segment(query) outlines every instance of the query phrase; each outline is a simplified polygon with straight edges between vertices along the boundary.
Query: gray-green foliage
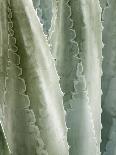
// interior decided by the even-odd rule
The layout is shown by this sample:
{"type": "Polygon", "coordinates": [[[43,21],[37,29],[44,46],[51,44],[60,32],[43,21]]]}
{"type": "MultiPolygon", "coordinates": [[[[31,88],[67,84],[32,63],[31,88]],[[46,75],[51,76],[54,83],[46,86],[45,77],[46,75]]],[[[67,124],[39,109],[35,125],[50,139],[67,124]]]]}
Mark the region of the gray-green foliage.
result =
{"type": "MultiPolygon", "coordinates": [[[[30,105],[29,96],[25,94],[26,88],[24,79],[21,76],[22,72],[22,68],[18,65],[20,65],[20,57],[17,53],[18,49],[16,45],[16,40],[15,36],[11,34],[11,31],[13,31],[13,27],[9,29],[9,38],[8,45],[9,45],[8,50],[8,60],[7,69],[6,86],[5,84],[6,90],[5,95],[5,99],[4,101],[6,106],[4,112],[4,114],[3,125],[6,136],[7,141],[10,149],[13,154],[21,154],[19,155],[26,154],[26,153],[30,155],[35,154],[39,154],[38,149],[42,149],[39,151],[43,151],[42,145],[42,141],[40,138],[40,132],[38,128],[35,124],[36,120],[32,109],[29,108],[30,105]]],[[[12,9],[9,8],[9,19],[10,17],[9,22],[13,23],[12,22],[12,17],[13,13],[12,14],[12,9]]]]}
{"type": "Polygon", "coordinates": [[[88,92],[87,90],[85,78],[83,74],[82,75],[83,69],[83,67],[81,63],[79,65],[78,63],[77,73],[77,77],[74,81],[74,85],[75,89],[74,93],[72,95],[72,99],[69,101],[72,108],[71,109],[67,111],[67,125],[69,128],[68,137],[68,141],[71,148],[70,149],[70,155],[78,155],[76,154],[83,155],[93,155],[91,154],[99,155],[100,153],[95,133],[93,118],[91,108],[89,104],[88,92]]]}
{"type": "MultiPolygon", "coordinates": [[[[7,62],[8,60],[7,55],[8,43],[7,45],[8,41],[8,35],[7,28],[8,30],[7,14],[7,2],[6,0],[4,1],[0,0],[0,124],[4,117],[4,107],[5,109],[4,100],[5,84],[6,71],[7,67],[7,62]]],[[[3,136],[3,132],[1,126],[0,127],[0,153],[3,155],[4,155],[3,152],[4,154],[7,150],[5,149],[7,148],[5,142],[5,140],[3,136]]]]}
{"type": "Polygon", "coordinates": [[[100,145],[100,139],[101,121],[100,117],[101,113],[101,81],[102,65],[101,67],[102,59],[102,34],[101,15],[101,11],[100,6],[98,1],[93,2],[92,0],[70,0],[70,5],[72,9],[72,16],[71,16],[74,22],[74,26],[73,26],[76,32],[76,40],[79,46],[79,55],[82,60],[83,68],[83,73],[84,73],[87,84],[88,95],[89,99],[89,103],[92,109],[92,112],[94,124],[98,145],[100,145]],[[91,82],[91,81],[95,81],[96,82],[91,82]]]}
{"type": "Polygon", "coordinates": [[[62,155],[100,155],[100,142],[101,144],[101,154],[106,155],[116,155],[116,124],[115,115],[116,111],[115,104],[116,100],[115,89],[116,91],[115,62],[116,55],[115,48],[116,44],[115,40],[115,18],[116,14],[115,9],[116,4],[115,0],[86,0],[4,0],[0,0],[0,86],[0,155],[9,155],[12,151],[12,155],[62,155]],[[104,45],[103,52],[103,66],[102,63],[102,23],[104,28],[103,33],[103,41],[104,45]],[[102,104],[102,123],[103,127],[101,136],[101,102],[102,104]],[[103,94],[101,99],[101,85],[103,94]],[[102,67],[103,69],[103,77],[102,74],[102,67]],[[100,2],[102,9],[100,8],[100,2]],[[101,82],[102,75],[102,84],[101,82]]]}
{"type": "Polygon", "coordinates": [[[70,1],[58,0],[56,5],[57,15],[55,24],[54,29],[50,38],[49,38],[51,46],[51,50],[53,55],[56,59],[56,67],[60,76],[60,82],[61,88],[64,93],[64,105],[67,112],[67,125],[69,129],[68,136],[68,140],[70,147],[70,154],[73,155],[78,155],[76,154],[84,155],[85,153],[89,155],[92,154],[100,154],[100,136],[101,124],[100,119],[101,107],[100,103],[101,95],[101,53],[102,45],[101,36],[102,28],[100,22],[100,8],[98,0],[94,6],[91,0],[89,3],[78,1],[73,1],[75,0],[70,1]],[[77,70],[79,64],[82,60],[82,71],[79,76],[77,70]],[[91,19],[91,13],[88,9],[93,6],[96,7],[97,4],[97,9],[92,8],[93,18],[93,22],[91,19]],[[86,132],[84,139],[82,138],[83,134],[82,126],[86,132]],[[87,83],[87,88],[83,88],[84,83],[83,79],[85,78],[85,85],[87,83]],[[84,113],[88,115],[87,121],[85,120],[84,113]],[[96,80],[96,83],[90,83],[93,79],[96,80]],[[78,120],[79,114],[82,119],[81,123],[79,118],[78,120]],[[96,30],[94,21],[98,26],[96,30]],[[97,74],[94,73],[96,68],[97,74]],[[78,85],[78,89],[74,88],[78,85]],[[91,67],[93,62],[93,69],[91,67]],[[88,146],[86,145],[89,140],[88,146]],[[78,9],[80,5],[80,11],[78,9]],[[79,44],[79,50],[77,44],[79,44]],[[86,11],[88,14],[86,15],[86,11]],[[75,81],[77,77],[77,81],[75,81]],[[82,132],[78,132],[81,130],[82,132]],[[91,132],[91,136],[89,135],[91,132]],[[92,46],[91,41],[93,44],[92,46]],[[88,24],[91,23],[91,25],[88,24]]]}
{"type": "Polygon", "coordinates": [[[34,155],[46,154],[55,155],[53,154],[62,155],[68,155],[68,147],[66,135],[67,130],[65,124],[65,114],[64,109],[62,105],[62,93],[59,85],[59,81],[57,73],[55,68],[54,61],[52,57],[45,37],[42,31],[42,28],[39,22],[31,1],[27,2],[26,0],[12,0],[10,4],[9,17],[13,26],[9,31],[9,40],[8,45],[9,45],[6,56],[8,57],[5,81],[5,85],[4,100],[5,106],[4,113],[0,114],[4,116],[3,120],[1,122],[3,126],[8,144],[11,152],[16,155],[25,155],[23,154],[34,155]]]}
{"type": "MultiPolygon", "coordinates": [[[[25,81],[27,89],[26,92],[28,95],[30,99],[30,106],[33,110],[36,118],[36,123],[39,128],[40,126],[40,133],[48,153],[52,155],[57,154],[68,154],[68,148],[66,140],[66,130],[64,116],[64,111],[62,105],[62,94],[59,85],[58,81],[58,77],[55,68],[54,61],[49,50],[48,46],[42,31],[41,25],[39,25],[38,20],[34,13],[34,9],[29,6],[28,6],[30,10],[25,10],[22,4],[22,6],[19,5],[19,1],[18,0],[18,4],[25,12],[24,13],[27,17],[22,18],[22,19],[23,25],[21,24],[20,15],[21,14],[18,14],[14,13],[14,29],[16,33],[17,43],[17,45],[19,48],[21,60],[21,64],[23,71],[22,75],[25,81]],[[28,29],[28,31],[26,27],[26,26],[29,22],[30,23],[28,29]],[[37,37],[37,32],[40,37],[37,37]],[[38,26],[35,27],[36,23],[38,26]],[[59,129],[60,131],[58,135],[58,133],[59,129]],[[57,123],[56,125],[56,121],[57,119],[57,123]],[[24,22],[23,21],[25,19],[26,19],[24,22]]],[[[17,7],[17,3],[13,2],[13,9],[14,11],[17,7]]],[[[27,4],[26,0],[25,3],[27,4]]]]}
{"type": "MultiPolygon", "coordinates": [[[[71,13],[71,9],[68,4],[69,0],[58,0],[56,6],[57,11],[57,15],[54,28],[51,36],[49,39],[49,40],[51,47],[51,51],[53,56],[56,60],[56,66],[58,73],[60,77],[60,82],[61,88],[64,94],[64,103],[65,109],[70,108],[70,106],[67,101],[71,99],[72,95],[72,93],[74,90],[74,80],[76,77],[76,73],[77,65],[79,61],[78,54],[78,48],[77,44],[74,40],[75,36],[75,32],[72,28],[72,21],[70,17],[71,13]]],[[[54,1],[56,0],[52,0],[54,1]]]]}
{"type": "Polygon", "coordinates": [[[116,143],[115,139],[116,139],[115,135],[116,129],[115,121],[116,111],[116,87],[116,67],[115,63],[116,59],[116,38],[115,34],[116,30],[116,19],[115,21],[116,12],[114,11],[116,8],[116,1],[114,0],[104,0],[106,1],[101,1],[101,5],[103,9],[103,27],[104,25],[103,34],[103,41],[104,45],[103,52],[104,61],[103,62],[103,66],[102,87],[103,92],[102,99],[102,107],[103,111],[102,116],[102,123],[103,127],[102,132],[102,136],[101,151],[103,155],[110,155],[108,154],[115,155],[116,153],[116,143]]]}

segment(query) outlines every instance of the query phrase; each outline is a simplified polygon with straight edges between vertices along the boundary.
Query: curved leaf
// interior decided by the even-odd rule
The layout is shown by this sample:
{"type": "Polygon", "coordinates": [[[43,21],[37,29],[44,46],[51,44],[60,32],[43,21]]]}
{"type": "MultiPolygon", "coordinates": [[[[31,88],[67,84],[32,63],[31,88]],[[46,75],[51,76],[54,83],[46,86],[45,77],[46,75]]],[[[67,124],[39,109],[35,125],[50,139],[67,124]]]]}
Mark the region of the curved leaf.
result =
{"type": "Polygon", "coordinates": [[[8,52],[7,54],[8,48],[8,44],[7,46],[8,40],[8,33],[7,35],[8,31],[7,33],[8,28],[7,13],[7,4],[6,0],[3,2],[4,1],[0,1],[0,48],[1,46],[0,51],[0,121],[2,120],[3,110],[4,104],[4,100],[5,84],[5,79],[7,66],[8,58],[8,52]],[[6,44],[3,43],[7,42],[6,43],[6,44]]]}
{"type": "Polygon", "coordinates": [[[69,101],[72,106],[71,111],[70,109],[67,113],[67,125],[69,128],[68,137],[69,145],[71,146],[70,151],[70,155],[92,155],[100,155],[100,153],[98,145],[96,139],[95,131],[94,127],[94,123],[93,121],[91,108],[89,104],[89,100],[88,95],[85,78],[83,74],[82,76],[83,68],[82,70],[82,66],[81,62],[78,66],[77,71],[77,79],[75,79],[74,83],[75,91],[72,96],[72,100],[69,101]]]}
{"type": "MultiPolygon", "coordinates": [[[[8,145],[12,154],[22,155],[23,154],[34,155],[38,155],[41,153],[47,154],[43,147],[44,147],[43,142],[40,136],[40,132],[38,128],[35,124],[36,120],[34,115],[33,110],[30,109],[30,103],[28,95],[25,94],[26,88],[24,80],[20,77],[22,73],[22,71],[20,67],[19,68],[20,58],[18,54],[17,56],[16,40],[12,34],[11,36],[11,32],[14,30],[9,29],[9,35],[8,46],[9,44],[8,51],[8,59],[7,70],[7,75],[5,83],[5,87],[4,104],[5,104],[3,116],[3,120],[1,121],[8,145]]],[[[9,9],[9,17],[10,19],[12,17],[12,13],[10,7],[9,9]]],[[[13,22],[9,19],[10,23],[13,22]]]]}
{"type": "Polygon", "coordinates": [[[83,68],[83,73],[84,73],[87,84],[87,88],[88,92],[89,102],[92,112],[93,119],[97,142],[99,148],[100,148],[101,136],[101,87],[101,78],[102,70],[101,72],[102,56],[102,33],[101,14],[101,9],[99,4],[99,0],[94,1],[92,0],[71,0],[70,3],[72,13],[71,17],[74,23],[74,28],[76,32],[76,38],[75,38],[79,46],[79,55],[82,60],[83,68]]]}
{"type": "Polygon", "coordinates": [[[74,84],[73,82],[76,76],[76,72],[78,61],[79,63],[78,52],[78,47],[76,43],[75,41],[74,43],[75,33],[72,29],[72,21],[70,18],[71,12],[70,8],[68,4],[68,0],[65,1],[63,0],[56,2],[56,10],[58,6],[57,15],[54,30],[52,33],[52,34],[49,39],[50,41],[52,54],[53,56],[56,60],[56,67],[58,71],[58,73],[60,77],[60,83],[62,90],[64,94],[64,105],[66,109],[70,108],[70,106],[67,101],[72,98],[72,93],[74,90],[74,84]]]}
{"type": "Polygon", "coordinates": [[[82,60],[80,59],[79,58],[79,52],[77,43],[74,41],[76,36],[75,31],[71,28],[73,28],[73,23],[70,17],[72,17],[71,14],[71,9],[69,6],[69,1],[59,0],[56,7],[57,12],[57,16],[54,30],[52,33],[51,37],[49,38],[51,46],[52,53],[53,55],[56,59],[56,65],[60,78],[60,82],[62,90],[64,93],[64,104],[65,108],[67,111],[67,125],[69,129],[68,134],[68,140],[70,147],[70,155],[86,155],[84,154],[91,155],[96,154],[96,155],[100,154],[99,148],[97,142],[95,133],[94,124],[91,113],[92,113],[90,105],[88,101],[87,87],[86,89],[85,87],[86,81],[85,79],[85,84],[83,80],[84,78],[82,66],[78,63],[82,60]],[[76,70],[78,65],[78,68],[81,70],[76,70]],[[77,80],[76,78],[77,75],[77,80]]]}
{"type": "Polygon", "coordinates": [[[40,24],[34,9],[32,5],[32,1],[21,0],[12,0],[11,3],[11,7],[13,11],[13,19],[15,35],[17,42],[18,49],[21,60],[20,61],[20,65],[22,69],[22,77],[24,78],[26,86],[26,93],[29,97],[30,101],[30,107],[34,112],[36,120],[36,124],[40,130],[40,134],[43,140],[46,149],[49,155],[68,155],[68,147],[66,135],[67,130],[65,124],[65,114],[62,103],[62,93],[59,85],[59,81],[55,67],[53,58],[52,57],[44,35],[40,24]],[[17,7],[18,9],[20,11],[17,11],[17,7]]]}

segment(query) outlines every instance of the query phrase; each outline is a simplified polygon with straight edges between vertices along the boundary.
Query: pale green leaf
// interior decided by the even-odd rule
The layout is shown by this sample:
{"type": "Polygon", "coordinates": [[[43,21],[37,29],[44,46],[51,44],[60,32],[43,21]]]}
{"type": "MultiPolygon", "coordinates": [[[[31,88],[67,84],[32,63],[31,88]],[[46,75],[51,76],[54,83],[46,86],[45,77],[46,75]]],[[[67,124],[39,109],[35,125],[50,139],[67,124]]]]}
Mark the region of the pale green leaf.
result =
{"type": "Polygon", "coordinates": [[[101,88],[101,83],[102,65],[101,67],[102,61],[102,31],[101,14],[101,10],[99,2],[99,0],[94,1],[92,0],[71,0],[70,3],[71,8],[72,12],[71,17],[74,23],[74,27],[76,34],[76,38],[75,38],[79,46],[79,53],[80,57],[82,60],[83,68],[83,72],[85,76],[85,79],[87,83],[87,87],[89,100],[90,107],[91,107],[94,124],[95,131],[97,142],[98,147],[100,147],[101,137],[101,88]]]}
{"type": "Polygon", "coordinates": [[[94,126],[93,118],[91,108],[89,104],[89,100],[88,95],[85,78],[82,74],[83,68],[82,70],[82,65],[81,62],[78,66],[77,71],[77,79],[75,79],[74,83],[75,91],[72,96],[72,99],[69,101],[72,106],[72,108],[71,109],[67,111],[67,125],[69,129],[68,133],[68,137],[69,145],[71,146],[70,151],[70,155],[94,155],[100,155],[100,151],[97,143],[94,126]]]}
{"type": "MultiPolygon", "coordinates": [[[[79,63],[78,52],[78,47],[76,43],[75,41],[74,43],[75,33],[72,29],[72,21],[70,18],[71,12],[70,8],[68,4],[68,0],[64,1],[65,0],[59,0],[56,4],[57,15],[54,28],[53,29],[53,33],[52,31],[49,39],[51,46],[51,51],[53,56],[56,60],[56,66],[58,73],[60,77],[60,82],[61,88],[64,94],[64,105],[66,109],[69,108],[70,108],[70,106],[67,101],[72,98],[72,93],[74,90],[74,84],[73,82],[76,76],[76,72],[78,61],[79,63]]],[[[56,1],[54,0],[54,4],[56,1]]]]}
{"type": "MultiPolygon", "coordinates": [[[[85,155],[85,154],[89,155],[93,155],[93,153],[97,155],[100,154],[100,147],[99,149],[100,142],[98,143],[97,138],[99,138],[99,142],[100,140],[100,131],[101,127],[100,118],[100,111],[97,111],[97,117],[96,116],[93,117],[94,112],[89,101],[91,101],[87,98],[91,96],[88,95],[88,84],[86,90],[83,87],[84,83],[83,79],[84,77],[83,73],[86,75],[85,71],[85,67],[83,72],[83,68],[81,73],[77,72],[77,67],[80,61],[79,56],[82,56],[79,52],[77,43],[75,41],[78,36],[78,33],[73,30],[73,23],[71,19],[72,18],[73,20],[72,11],[71,13],[72,10],[76,13],[75,16],[78,16],[76,10],[77,5],[75,5],[75,8],[70,8],[69,4],[71,5],[68,0],[66,1],[62,0],[58,0],[56,4],[57,16],[55,26],[53,31],[52,34],[49,39],[50,39],[51,48],[53,56],[56,58],[56,65],[60,79],[61,88],[64,93],[64,104],[65,108],[67,111],[67,125],[69,129],[68,134],[68,140],[70,148],[70,155],[85,155]],[[100,128],[95,123],[93,119],[97,120],[98,117],[99,121],[100,128]],[[76,74],[77,74],[77,78],[78,88],[74,89],[76,86],[75,82],[76,78],[76,74]],[[85,135],[82,139],[85,130],[85,135]],[[96,131],[99,135],[96,136],[96,131]],[[95,125],[96,125],[96,129],[98,127],[95,131],[95,125]]],[[[101,51],[101,39],[97,50],[97,46],[96,48],[93,55],[90,60],[89,50],[88,52],[87,50],[88,54],[85,54],[87,57],[89,68],[91,63],[88,61],[91,61],[97,66],[94,67],[98,70],[98,74],[96,75],[93,74],[97,80],[100,92],[100,94],[99,92],[92,94],[95,99],[94,95],[98,94],[102,95],[101,94],[100,80],[101,76],[101,62],[100,60],[99,64],[96,64],[98,60],[96,55],[99,53],[101,54],[99,50],[100,49],[101,51]],[[94,59],[95,62],[93,62],[94,59]]],[[[89,41],[89,36],[85,36],[87,35],[80,25],[78,23],[79,28],[84,35],[84,37],[80,32],[80,36],[85,38],[86,38],[86,43],[88,42],[89,45],[91,45],[89,41]]],[[[100,96],[98,97],[96,108],[98,105],[98,110],[100,109],[101,111],[100,104],[100,96]]],[[[101,37],[101,30],[98,35],[99,35],[97,39],[101,37]]],[[[85,86],[86,84],[87,77],[85,80],[85,86]]],[[[83,44],[82,40],[80,40],[81,44],[83,44]]],[[[92,45],[91,53],[92,53],[93,47],[92,45]]],[[[95,85],[94,83],[94,89],[96,89],[95,85]]],[[[85,4],[85,7],[87,7],[87,4],[85,4]]],[[[91,75],[91,70],[89,74],[91,75]]],[[[91,76],[89,76],[91,78],[91,82],[92,80],[91,76]]],[[[93,86],[92,89],[93,91],[93,86]]]]}
{"type": "MultiPolygon", "coordinates": [[[[30,107],[33,111],[35,115],[36,120],[36,124],[40,131],[40,135],[44,143],[44,147],[49,155],[68,155],[69,150],[68,149],[67,139],[66,134],[67,136],[67,130],[65,124],[65,114],[64,109],[62,103],[62,93],[59,85],[59,81],[57,73],[55,67],[54,61],[51,55],[48,44],[42,31],[42,28],[35,11],[31,0],[27,2],[26,0],[12,0],[11,3],[11,8],[13,12],[13,20],[15,36],[17,41],[18,53],[20,57],[20,66],[22,69],[22,73],[21,77],[25,80],[26,90],[26,94],[28,95],[30,102],[30,107]],[[18,12],[17,10],[18,7],[18,12]]],[[[40,150],[37,151],[41,154],[40,150]]],[[[16,96],[16,94],[13,95],[16,96]]]]}

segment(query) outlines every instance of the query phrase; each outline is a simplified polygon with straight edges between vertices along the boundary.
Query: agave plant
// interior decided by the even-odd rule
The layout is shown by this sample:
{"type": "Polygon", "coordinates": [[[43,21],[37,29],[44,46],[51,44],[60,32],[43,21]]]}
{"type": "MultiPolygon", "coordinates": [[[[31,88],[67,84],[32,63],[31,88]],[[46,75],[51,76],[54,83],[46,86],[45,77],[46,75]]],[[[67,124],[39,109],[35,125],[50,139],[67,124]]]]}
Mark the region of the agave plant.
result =
{"type": "Polygon", "coordinates": [[[116,130],[115,115],[115,59],[115,31],[115,13],[112,11],[115,10],[115,0],[110,0],[110,3],[105,0],[46,0],[0,0],[0,47],[1,45],[0,54],[0,126],[0,155],[81,155],[116,155],[116,141],[115,134],[116,130]],[[102,29],[103,31],[103,43],[102,40],[102,29]],[[101,130],[101,121],[103,127],[101,130]],[[103,49],[103,58],[102,55],[102,47],[103,49]],[[101,142],[101,151],[100,149],[101,142]]]}

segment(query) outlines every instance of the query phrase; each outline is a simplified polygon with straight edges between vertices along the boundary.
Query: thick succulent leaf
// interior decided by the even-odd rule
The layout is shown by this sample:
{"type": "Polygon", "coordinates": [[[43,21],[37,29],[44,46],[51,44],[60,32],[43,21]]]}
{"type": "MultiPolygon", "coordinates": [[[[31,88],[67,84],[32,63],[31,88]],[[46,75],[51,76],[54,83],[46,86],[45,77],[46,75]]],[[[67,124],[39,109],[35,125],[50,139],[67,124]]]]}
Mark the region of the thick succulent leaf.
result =
{"type": "Polygon", "coordinates": [[[0,154],[3,155],[7,155],[9,154],[7,144],[5,140],[5,139],[1,125],[1,123],[3,120],[3,115],[4,105],[4,101],[5,85],[5,81],[7,65],[8,58],[7,54],[8,44],[7,45],[8,41],[8,36],[7,31],[8,27],[7,14],[7,1],[5,0],[4,1],[0,0],[0,154]],[[4,44],[5,43],[7,44],[4,44]]]}
{"type": "MultiPolygon", "coordinates": [[[[64,94],[64,105],[66,109],[69,108],[70,108],[70,106],[67,101],[72,98],[72,93],[74,90],[74,84],[73,82],[76,76],[76,72],[78,61],[79,63],[78,52],[78,47],[76,43],[75,41],[74,43],[75,33],[72,29],[72,21],[70,18],[71,12],[70,8],[68,4],[68,0],[59,0],[56,4],[57,16],[55,24],[54,30],[50,36],[49,40],[50,40],[52,54],[53,56],[56,60],[56,67],[58,71],[58,73],[60,77],[60,83],[62,90],[64,94]]],[[[55,3],[55,0],[52,1],[55,3]]]]}
{"type": "Polygon", "coordinates": [[[42,30],[41,24],[40,24],[35,11],[32,4],[32,1],[30,0],[28,2],[25,0],[11,0],[11,8],[13,11],[13,19],[14,26],[15,36],[17,40],[18,53],[20,56],[20,66],[22,69],[22,77],[25,81],[26,87],[26,93],[29,97],[30,101],[30,107],[34,112],[36,120],[36,124],[40,130],[40,134],[43,141],[45,145],[44,145],[49,155],[68,155],[68,147],[66,135],[67,135],[67,130],[65,124],[65,114],[62,101],[62,93],[59,84],[59,79],[55,68],[54,59],[52,58],[50,50],[42,30]]]}
{"type": "Polygon", "coordinates": [[[71,17],[74,23],[74,28],[76,32],[76,38],[75,38],[79,46],[79,55],[82,60],[83,68],[83,73],[85,74],[85,78],[87,83],[87,87],[89,100],[89,103],[91,107],[94,124],[95,131],[98,145],[98,147],[100,147],[101,135],[101,117],[100,119],[101,113],[101,73],[102,51],[102,34],[101,15],[101,9],[99,4],[99,0],[94,1],[92,0],[71,0],[70,3],[72,13],[71,17]]]}
{"type": "Polygon", "coordinates": [[[75,91],[72,96],[72,100],[69,101],[72,106],[72,109],[67,112],[67,125],[69,129],[68,136],[69,145],[71,146],[70,151],[70,155],[94,155],[100,155],[100,151],[97,143],[94,126],[92,115],[91,106],[90,108],[88,95],[85,78],[82,74],[83,68],[82,70],[82,66],[81,62],[78,66],[77,71],[77,79],[75,79],[74,83],[75,91]]]}
{"type": "Polygon", "coordinates": [[[83,77],[82,72],[77,71],[77,65],[81,71],[83,66],[78,65],[81,60],[79,59],[78,54],[78,46],[76,42],[74,40],[76,36],[75,35],[75,31],[71,29],[73,25],[70,17],[71,15],[71,10],[69,6],[69,1],[59,0],[56,7],[57,13],[56,24],[51,36],[49,39],[51,44],[51,48],[53,56],[56,58],[56,65],[60,78],[60,82],[62,90],[65,94],[64,95],[64,104],[65,108],[67,111],[67,125],[69,129],[68,134],[68,140],[70,148],[70,155],[86,155],[84,154],[91,155],[96,154],[96,155],[100,154],[99,148],[97,142],[95,132],[94,125],[91,114],[92,114],[90,105],[88,103],[88,97],[86,88],[82,88],[85,86],[83,86],[86,82],[86,80],[84,84],[83,77]],[[76,77],[76,75],[78,79],[79,80],[75,81],[76,77]],[[77,86],[77,88],[73,88],[77,86]],[[72,94],[73,91],[73,96],[72,94]]]}
{"type": "Polygon", "coordinates": [[[102,98],[102,107],[103,111],[102,116],[102,123],[103,127],[102,131],[102,135],[101,152],[105,154],[105,155],[110,153],[109,152],[114,155],[116,152],[115,147],[116,149],[116,142],[112,139],[115,139],[111,136],[115,134],[114,133],[115,127],[114,123],[115,121],[114,117],[116,116],[116,74],[116,63],[115,65],[116,57],[116,39],[115,35],[116,31],[116,22],[115,18],[116,14],[116,11],[114,11],[116,8],[116,1],[114,0],[110,0],[112,1],[104,1],[107,2],[103,5],[101,4],[104,10],[103,15],[103,24],[104,28],[103,33],[103,43],[104,41],[103,55],[104,59],[103,64],[103,68],[102,85],[102,89],[103,93],[102,98]],[[107,151],[106,152],[106,153],[103,152],[107,151]]]}
{"type": "Polygon", "coordinates": [[[4,1],[2,1],[0,0],[0,120],[1,122],[2,118],[3,113],[2,115],[4,104],[4,99],[5,85],[5,81],[6,71],[8,58],[7,54],[8,48],[8,33],[7,35],[8,31],[7,33],[8,28],[7,15],[7,4],[6,0],[4,1]],[[6,43],[6,44],[3,43],[7,42],[6,43]]]}
{"type": "Polygon", "coordinates": [[[43,29],[45,34],[48,34],[49,30],[51,26],[52,14],[52,0],[33,0],[34,7],[37,11],[37,15],[39,16],[40,20],[43,25],[43,29]]]}
{"type": "MultiPolygon", "coordinates": [[[[36,120],[34,115],[33,110],[30,109],[30,103],[28,95],[25,94],[26,88],[24,80],[20,77],[22,73],[22,69],[19,67],[20,59],[19,55],[17,55],[16,39],[15,39],[13,35],[13,31],[12,27],[8,27],[10,28],[5,31],[9,30],[8,41],[8,50],[7,48],[8,54],[7,53],[8,59],[7,68],[6,70],[7,74],[5,80],[5,84],[4,103],[4,107],[2,115],[3,119],[1,121],[2,126],[4,131],[7,143],[9,147],[10,152],[14,155],[21,155],[25,154],[32,155],[36,155],[43,154],[41,153],[47,154],[43,147],[44,147],[43,142],[40,136],[40,132],[38,128],[35,124],[36,120]]],[[[9,7],[8,11],[9,11],[8,17],[9,19],[9,23],[13,25],[12,20],[11,22],[12,13],[9,7]]]]}

